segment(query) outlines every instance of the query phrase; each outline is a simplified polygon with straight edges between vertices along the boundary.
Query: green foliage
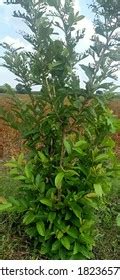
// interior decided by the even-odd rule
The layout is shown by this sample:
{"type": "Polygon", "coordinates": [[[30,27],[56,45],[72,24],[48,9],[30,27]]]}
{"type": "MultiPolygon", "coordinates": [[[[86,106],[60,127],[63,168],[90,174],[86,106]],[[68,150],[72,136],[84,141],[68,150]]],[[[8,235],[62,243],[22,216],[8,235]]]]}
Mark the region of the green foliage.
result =
{"type": "MultiPolygon", "coordinates": [[[[94,224],[96,220],[95,211],[100,208],[101,202],[111,189],[112,182],[118,171],[117,161],[114,154],[114,143],[110,136],[111,130],[113,130],[113,123],[108,121],[112,115],[110,111],[104,107],[100,98],[96,97],[92,100],[92,119],[94,115],[94,122],[90,120],[91,106],[84,108],[84,122],[81,127],[84,131],[81,132],[77,130],[72,140],[74,127],[67,131],[69,123],[69,119],[65,126],[54,126],[54,133],[57,145],[51,148],[51,132],[53,128],[53,123],[51,120],[51,127],[49,127],[49,132],[44,139],[44,147],[32,149],[32,153],[26,155],[27,157],[22,154],[16,159],[13,158],[6,166],[11,168],[11,174],[15,180],[22,181],[21,194],[14,199],[10,197],[7,202],[9,207],[11,207],[10,211],[20,212],[22,216],[25,232],[29,235],[31,239],[36,239],[40,254],[46,255],[50,259],[88,259],[93,258],[92,249],[94,245],[94,224]]],[[[80,116],[77,111],[76,123],[80,116]]],[[[8,205],[3,203],[2,208],[8,205]]],[[[43,129],[46,129],[46,121],[43,129]]],[[[51,112],[48,112],[47,118],[51,112]]],[[[59,116],[60,122],[61,123],[60,114],[59,116]]],[[[44,125],[41,122],[41,127],[44,125]]]]}
{"type": "Polygon", "coordinates": [[[19,83],[16,85],[16,92],[22,94],[29,94],[31,92],[31,88],[29,86],[25,86],[19,83]]]}
{"type": "Polygon", "coordinates": [[[10,89],[11,91],[12,89],[9,84],[5,83],[7,84],[5,84],[2,86],[0,86],[0,93],[9,93],[10,89]]]}
{"type": "Polygon", "coordinates": [[[2,86],[0,86],[0,93],[6,93],[6,89],[4,85],[2,86]]]}
{"type": "MultiPolygon", "coordinates": [[[[7,165],[11,170],[10,172],[14,179],[22,182],[21,190],[18,196],[10,197],[7,202],[3,201],[1,211],[5,210],[20,213],[26,234],[34,241],[40,253],[50,259],[90,259],[94,257],[92,251],[95,244],[94,239],[94,226],[96,219],[96,212],[104,201],[111,188],[114,178],[120,176],[120,169],[114,153],[115,147],[114,142],[111,138],[113,133],[120,128],[120,125],[107,106],[108,101],[106,97],[98,94],[95,79],[97,79],[97,71],[90,66],[80,65],[86,73],[90,83],[86,85],[86,89],[80,89],[79,80],[74,71],[75,65],[87,54],[81,55],[76,52],[76,46],[79,41],[84,35],[84,30],[80,31],[76,29],[77,23],[84,17],[74,12],[72,1],[66,1],[63,6],[60,1],[39,1],[35,3],[32,1],[15,1],[16,5],[19,2],[26,12],[25,14],[20,11],[14,13],[15,17],[23,18],[31,30],[33,35],[23,34],[24,38],[31,43],[34,49],[33,53],[19,52],[19,50],[14,51],[7,45],[2,46],[8,49],[4,57],[5,65],[20,78],[21,82],[27,85],[38,84],[42,86],[39,96],[29,95],[29,102],[22,102],[13,92],[12,99],[12,111],[8,113],[3,109],[1,109],[1,116],[11,126],[17,129],[20,133],[28,150],[26,155],[20,154],[18,159],[13,158],[7,165]],[[58,36],[53,39],[53,35],[57,36],[55,27],[64,33],[64,40],[60,40],[58,36]],[[46,9],[52,7],[50,15],[46,16],[46,9]],[[51,22],[51,15],[53,19],[51,22]]],[[[100,81],[100,85],[104,78],[103,76],[100,81]]],[[[99,68],[101,65],[99,61],[99,68]]]]}

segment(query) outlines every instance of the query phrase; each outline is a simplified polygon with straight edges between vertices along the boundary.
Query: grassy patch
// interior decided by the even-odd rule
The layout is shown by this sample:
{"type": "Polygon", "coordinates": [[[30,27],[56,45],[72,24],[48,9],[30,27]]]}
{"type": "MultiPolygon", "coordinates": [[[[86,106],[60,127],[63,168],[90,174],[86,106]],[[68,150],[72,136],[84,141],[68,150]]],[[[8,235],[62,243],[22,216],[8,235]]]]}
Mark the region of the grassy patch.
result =
{"type": "Polygon", "coordinates": [[[119,192],[115,193],[113,192],[109,198],[108,200],[108,204],[105,211],[104,210],[104,209],[99,212],[98,217],[97,230],[98,234],[96,236],[96,244],[95,253],[96,259],[105,260],[103,259],[110,260],[119,260],[120,258],[120,246],[119,242],[120,238],[120,231],[118,227],[116,225],[116,217],[120,210],[119,192]]]}
{"type": "MultiPolygon", "coordinates": [[[[30,251],[30,245],[28,240],[23,231],[20,229],[19,224],[19,216],[11,213],[9,214],[2,214],[1,220],[1,245],[2,243],[0,259],[6,260],[7,259],[11,260],[14,259],[32,259],[32,255],[30,251]]],[[[15,195],[18,191],[21,184],[13,180],[9,175],[7,169],[4,168],[2,162],[0,165],[0,196],[7,198],[10,196],[15,195]]]]}

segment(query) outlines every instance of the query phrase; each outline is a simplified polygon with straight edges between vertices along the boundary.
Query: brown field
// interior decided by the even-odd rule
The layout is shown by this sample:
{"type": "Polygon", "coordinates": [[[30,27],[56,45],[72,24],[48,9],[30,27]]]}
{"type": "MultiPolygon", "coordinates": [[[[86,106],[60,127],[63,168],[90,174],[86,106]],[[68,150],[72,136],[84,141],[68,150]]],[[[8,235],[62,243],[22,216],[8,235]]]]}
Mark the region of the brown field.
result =
{"type": "MultiPolygon", "coordinates": [[[[17,130],[10,128],[1,118],[0,120],[0,159],[2,159],[4,160],[16,155],[21,151],[22,147],[22,141],[20,135],[17,130]]],[[[11,106],[10,101],[7,96],[0,95],[0,106],[1,106],[10,110],[11,106]]],[[[20,95],[20,97],[19,98],[26,101],[27,99],[28,101],[28,96],[26,95],[20,95]]]]}
{"type": "MultiPolygon", "coordinates": [[[[20,152],[22,148],[22,143],[21,138],[19,134],[16,130],[9,127],[7,125],[4,121],[0,119],[0,159],[7,159],[12,156],[14,156],[20,152]]],[[[111,102],[110,107],[113,111],[115,115],[117,115],[120,119],[120,99],[119,99],[111,102]]],[[[7,96],[0,96],[0,107],[1,105],[9,110],[11,109],[10,101],[7,96]]],[[[114,137],[116,141],[116,150],[118,155],[120,155],[120,133],[117,133],[114,137]]],[[[28,95],[20,95],[19,98],[26,101],[28,100],[28,95]]]]}

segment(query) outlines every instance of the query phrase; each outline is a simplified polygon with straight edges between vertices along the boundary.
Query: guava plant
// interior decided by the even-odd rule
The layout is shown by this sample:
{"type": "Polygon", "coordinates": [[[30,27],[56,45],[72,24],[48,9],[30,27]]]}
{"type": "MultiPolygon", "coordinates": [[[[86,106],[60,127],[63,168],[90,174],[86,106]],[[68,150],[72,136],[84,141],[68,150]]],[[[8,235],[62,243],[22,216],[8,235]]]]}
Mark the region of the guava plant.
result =
{"type": "Polygon", "coordinates": [[[24,145],[27,149],[25,154],[21,153],[17,159],[13,158],[7,165],[11,169],[10,173],[15,179],[23,182],[19,195],[11,197],[0,205],[1,211],[15,211],[21,214],[22,223],[26,232],[37,247],[41,255],[45,255],[49,259],[94,259],[93,251],[95,231],[96,213],[109,193],[115,177],[120,175],[120,168],[115,155],[115,144],[111,137],[120,126],[119,122],[108,107],[108,93],[115,91],[116,89],[112,82],[106,82],[106,78],[116,78],[113,73],[117,71],[118,49],[118,37],[116,32],[118,27],[118,1],[114,1],[111,7],[111,1],[96,1],[92,4],[92,8],[96,15],[95,20],[95,34],[92,38],[89,50],[83,54],[76,53],[76,46],[84,36],[85,30],[78,30],[78,24],[84,17],[74,11],[73,1],[66,0],[64,4],[60,0],[34,1],[7,1],[8,3],[20,4],[24,11],[15,11],[13,16],[24,19],[31,32],[28,34],[23,32],[23,38],[33,46],[31,52],[16,49],[4,43],[5,52],[4,58],[4,66],[8,68],[19,77],[19,81],[27,86],[40,85],[40,91],[38,95],[29,94],[29,102],[22,102],[15,93],[11,91],[12,105],[12,112],[7,112],[1,107],[1,117],[11,126],[19,131],[24,141],[24,145]],[[81,88],[79,78],[76,74],[76,65],[80,65],[88,78],[85,88],[81,88]],[[84,60],[88,55],[92,56],[93,63],[85,65],[84,60]]]}

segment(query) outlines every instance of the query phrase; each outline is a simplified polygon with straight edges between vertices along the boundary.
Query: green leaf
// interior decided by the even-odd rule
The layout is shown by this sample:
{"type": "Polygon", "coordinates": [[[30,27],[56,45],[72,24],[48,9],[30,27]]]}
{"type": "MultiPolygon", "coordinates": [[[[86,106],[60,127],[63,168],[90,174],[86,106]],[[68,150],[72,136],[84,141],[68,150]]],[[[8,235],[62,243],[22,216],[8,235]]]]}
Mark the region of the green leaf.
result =
{"type": "Polygon", "coordinates": [[[15,176],[14,179],[19,181],[19,180],[23,181],[26,180],[26,177],[22,175],[18,175],[20,176],[15,176]]]}
{"type": "Polygon", "coordinates": [[[45,191],[45,183],[43,181],[41,176],[39,175],[41,174],[37,174],[35,181],[35,183],[37,187],[38,188],[39,188],[40,193],[44,193],[45,191]]]}
{"type": "Polygon", "coordinates": [[[57,189],[61,189],[62,183],[62,181],[64,177],[64,173],[62,172],[60,172],[56,175],[55,180],[55,185],[57,189]]]}
{"type": "Polygon", "coordinates": [[[68,154],[71,154],[71,150],[72,151],[70,143],[66,140],[64,140],[64,145],[66,150],[68,154]]]}
{"type": "Polygon", "coordinates": [[[88,250],[84,245],[80,245],[80,251],[78,252],[82,253],[82,255],[86,257],[88,259],[94,258],[93,257],[93,253],[88,250]]]}
{"type": "Polygon", "coordinates": [[[48,215],[48,221],[52,222],[51,223],[55,220],[56,216],[56,213],[54,212],[50,212],[48,215]]]}
{"type": "Polygon", "coordinates": [[[117,226],[120,226],[120,214],[118,214],[116,220],[117,226]]]}
{"type": "Polygon", "coordinates": [[[78,147],[79,148],[73,148],[73,150],[77,152],[80,156],[84,156],[85,155],[85,151],[84,153],[82,149],[78,147]]]}
{"type": "Polygon", "coordinates": [[[18,175],[19,172],[17,168],[12,168],[9,172],[10,175],[18,175]]]}
{"type": "Polygon", "coordinates": [[[66,258],[66,251],[64,247],[63,249],[62,245],[59,249],[59,254],[60,260],[65,260],[66,258]]]}
{"type": "Polygon", "coordinates": [[[53,243],[52,247],[52,251],[58,251],[58,250],[60,246],[60,242],[61,241],[57,240],[53,243]]]}
{"type": "Polygon", "coordinates": [[[11,167],[9,168],[16,167],[17,167],[17,162],[10,162],[3,164],[7,167],[11,167]]]}
{"type": "Polygon", "coordinates": [[[35,215],[31,212],[27,212],[25,216],[24,217],[23,222],[26,226],[27,225],[31,223],[35,220],[35,215]]]}
{"type": "Polygon", "coordinates": [[[36,178],[35,179],[35,183],[38,188],[40,184],[42,179],[40,175],[41,174],[37,174],[36,178]]]}
{"type": "Polygon", "coordinates": [[[88,174],[88,170],[81,164],[79,164],[78,170],[80,170],[83,174],[87,176],[88,174]]]}
{"type": "Polygon", "coordinates": [[[26,234],[30,236],[31,237],[36,237],[37,233],[37,231],[36,227],[32,227],[34,226],[30,227],[27,227],[25,230],[26,234]]]}
{"type": "Polygon", "coordinates": [[[38,150],[38,154],[40,158],[42,163],[45,164],[49,163],[48,162],[48,159],[44,154],[43,152],[39,151],[38,150]]]}
{"type": "Polygon", "coordinates": [[[82,209],[81,208],[76,202],[72,202],[71,201],[70,206],[72,210],[76,216],[77,218],[81,218],[82,209]]]}
{"type": "Polygon", "coordinates": [[[51,229],[51,225],[49,225],[49,226],[46,230],[45,237],[45,241],[49,240],[54,233],[53,232],[51,229]]]}
{"type": "Polygon", "coordinates": [[[94,200],[87,197],[84,198],[86,199],[81,199],[81,202],[83,202],[83,204],[87,205],[97,210],[98,210],[98,206],[96,202],[97,201],[92,201],[94,200]]]}
{"type": "Polygon", "coordinates": [[[74,170],[65,170],[64,172],[64,176],[68,178],[74,176],[75,175],[79,176],[79,174],[74,170]]]}
{"type": "Polygon", "coordinates": [[[65,220],[70,220],[71,216],[71,213],[69,212],[67,212],[65,216],[65,220]]]}
{"type": "Polygon", "coordinates": [[[92,250],[93,245],[94,246],[95,246],[95,242],[93,236],[92,237],[89,233],[89,230],[87,234],[87,231],[86,233],[82,233],[82,231],[79,239],[82,244],[84,243],[91,248],[90,250],[92,250]]]}
{"type": "Polygon", "coordinates": [[[61,239],[63,236],[63,232],[58,230],[57,229],[56,235],[57,239],[61,239]]]}
{"type": "Polygon", "coordinates": [[[24,158],[24,154],[22,153],[21,153],[18,158],[18,165],[20,165],[21,166],[23,162],[24,158]]]}
{"type": "Polygon", "coordinates": [[[73,227],[69,228],[69,230],[67,232],[67,234],[76,239],[77,237],[78,239],[78,234],[79,234],[77,229],[73,227]]]}
{"type": "Polygon", "coordinates": [[[10,196],[9,198],[9,202],[12,203],[13,206],[20,207],[20,201],[19,200],[14,198],[15,197],[10,196]]]}
{"type": "Polygon", "coordinates": [[[103,193],[103,192],[101,184],[97,183],[99,184],[94,184],[94,189],[97,196],[102,197],[103,193]]]}
{"type": "Polygon", "coordinates": [[[54,62],[49,64],[48,67],[49,65],[49,70],[51,70],[57,67],[58,65],[59,67],[62,63],[58,61],[59,62],[54,62]]]}
{"type": "Polygon", "coordinates": [[[83,257],[85,261],[85,259],[81,253],[77,253],[77,254],[71,256],[70,260],[83,260],[83,257]]]}
{"type": "Polygon", "coordinates": [[[43,182],[41,182],[39,188],[40,193],[42,193],[42,195],[45,191],[45,183],[43,182]]]}
{"type": "Polygon", "coordinates": [[[91,252],[83,245],[76,242],[75,243],[73,250],[73,255],[77,255],[75,254],[80,253],[88,259],[92,258],[93,256],[92,252],[91,252]]]}
{"type": "Polygon", "coordinates": [[[0,204],[0,209],[1,213],[3,211],[5,211],[12,207],[12,204],[10,203],[6,203],[4,204],[0,204]]]}
{"type": "Polygon", "coordinates": [[[25,174],[28,179],[30,179],[32,176],[31,166],[28,164],[25,166],[25,174]]]}
{"type": "Polygon", "coordinates": [[[45,205],[49,207],[52,207],[52,201],[50,199],[46,198],[42,198],[41,200],[40,198],[40,202],[45,205]]]}
{"type": "Polygon", "coordinates": [[[38,232],[41,236],[45,236],[45,226],[43,221],[39,222],[37,222],[36,227],[38,232]]]}
{"type": "Polygon", "coordinates": [[[60,240],[63,246],[68,250],[70,250],[70,242],[68,237],[62,237],[60,240]]]}
{"type": "Polygon", "coordinates": [[[74,144],[74,146],[75,148],[80,147],[84,148],[89,144],[84,140],[80,140],[74,144]]]}
{"type": "Polygon", "coordinates": [[[77,17],[77,21],[80,21],[86,17],[82,15],[80,15],[77,17]]]}
{"type": "Polygon", "coordinates": [[[87,231],[94,225],[95,221],[93,220],[85,220],[85,221],[81,226],[81,232],[87,231]]]}
{"type": "Polygon", "coordinates": [[[77,99],[76,102],[75,100],[73,104],[75,108],[80,109],[82,105],[82,104],[81,100],[77,99]]]}
{"type": "Polygon", "coordinates": [[[102,145],[106,146],[107,147],[114,148],[115,146],[115,141],[110,138],[105,139],[107,138],[105,138],[102,143],[102,145]]]}
{"type": "Polygon", "coordinates": [[[109,156],[108,154],[102,154],[98,155],[95,159],[95,162],[100,162],[104,160],[108,160],[109,156]]]}
{"type": "Polygon", "coordinates": [[[47,192],[46,193],[46,197],[53,199],[54,197],[55,191],[56,193],[56,188],[49,188],[47,192]]]}
{"type": "Polygon", "coordinates": [[[80,64],[81,68],[82,68],[89,79],[91,80],[93,73],[94,75],[94,70],[91,66],[87,66],[82,64],[80,64]]]}
{"type": "Polygon", "coordinates": [[[73,250],[73,255],[74,255],[80,252],[80,244],[79,244],[76,242],[75,242],[73,250]]]}
{"type": "Polygon", "coordinates": [[[49,248],[48,244],[43,244],[41,245],[40,254],[45,255],[49,252],[49,248]]]}

